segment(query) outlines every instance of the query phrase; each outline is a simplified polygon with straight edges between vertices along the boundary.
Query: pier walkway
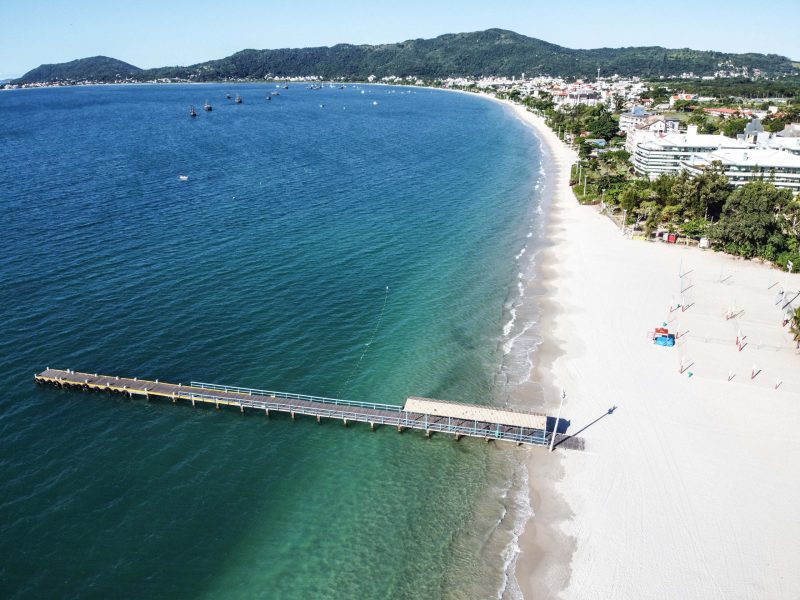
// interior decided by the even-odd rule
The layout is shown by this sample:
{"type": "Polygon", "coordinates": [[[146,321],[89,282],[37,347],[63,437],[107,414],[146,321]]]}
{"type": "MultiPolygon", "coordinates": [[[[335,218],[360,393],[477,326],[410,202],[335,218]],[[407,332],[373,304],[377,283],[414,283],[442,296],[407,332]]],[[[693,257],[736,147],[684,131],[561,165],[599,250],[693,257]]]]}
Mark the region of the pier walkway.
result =
{"type": "MultiPolygon", "coordinates": [[[[157,398],[188,401],[194,406],[198,403],[238,407],[243,412],[247,409],[263,411],[268,417],[271,411],[289,414],[293,420],[298,415],[314,416],[319,423],[322,418],[340,420],[345,426],[352,422],[368,423],[373,430],[381,424],[395,427],[401,432],[405,429],[423,430],[428,437],[435,432],[449,433],[457,439],[463,436],[533,445],[550,445],[552,432],[548,430],[548,416],[537,413],[502,409],[485,406],[454,403],[415,397],[408,398],[404,406],[351,401],[298,394],[219,385],[193,381],[187,385],[53,369],[49,368],[35,376],[35,382],[63,387],[126,394],[130,397],[157,398]]],[[[556,446],[564,448],[583,450],[583,439],[556,433],[556,446]]]]}

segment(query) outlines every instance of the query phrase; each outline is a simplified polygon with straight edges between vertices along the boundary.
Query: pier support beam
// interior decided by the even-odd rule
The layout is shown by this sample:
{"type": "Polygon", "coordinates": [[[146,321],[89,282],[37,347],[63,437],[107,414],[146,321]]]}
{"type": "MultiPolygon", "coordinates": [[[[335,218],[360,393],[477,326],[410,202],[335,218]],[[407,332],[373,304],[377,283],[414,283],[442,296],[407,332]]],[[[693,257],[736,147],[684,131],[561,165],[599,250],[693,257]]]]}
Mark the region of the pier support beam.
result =
{"type": "Polygon", "coordinates": [[[268,408],[265,408],[265,415],[268,419],[270,415],[269,410],[268,408]]]}
{"type": "Polygon", "coordinates": [[[426,438],[430,438],[431,436],[431,430],[427,429],[426,428],[425,433],[426,438]]]}
{"type": "Polygon", "coordinates": [[[375,431],[376,427],[374,422],[369,422],[371,431],[375,431]]]}
{"type": "Polygon", "coordinates": [[[402,433],[404,430],[403,426],[402,425],[398,425],[397,428],[398,433],[402,433]]]}
{"type": "Polygon", "coordinates": [[[293,420],[295,420],[296,416],[294,411],[291,411],[290,413],[292,421],[293,420]]]}
{"type": "Polygon", "coordinates": [[[462,436],[462,434],[458,433],[453,433],[455,441],[459,441],[462,436]]]}
{"type": "Polygon", "coordinates": [[[348,421],[345,417],[343,420],[343,423],[344,427],[348,427],[348,421]]]}
{"type": "Polygon", "coordinates": [[[317,423],[320,424],[321,422],[321,416],[319,415],[317,415],[316,418],[317,423]]]}
{"type": "Polygon", "coordinates": [[[240,409],[242,414],[243,413],[245,412],[245,408],[243,404],[240,404],[240,409]]]}

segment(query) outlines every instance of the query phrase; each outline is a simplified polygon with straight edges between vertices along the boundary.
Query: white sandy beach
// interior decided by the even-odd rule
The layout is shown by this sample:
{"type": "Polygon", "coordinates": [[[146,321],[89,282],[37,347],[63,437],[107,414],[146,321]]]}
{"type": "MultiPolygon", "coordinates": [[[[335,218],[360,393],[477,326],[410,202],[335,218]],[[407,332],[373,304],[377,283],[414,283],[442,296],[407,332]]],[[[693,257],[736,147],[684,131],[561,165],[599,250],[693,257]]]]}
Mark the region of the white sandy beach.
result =
{"type": "Polygon", "coordinates": [[[544,250],[542,275],[545,286],[539,376],[545,387],[544,409],[553,416],[558,408],[560,387],[567,393],[562,415],[586,442],[586,452],[531,450],[529,466],[534,516],[522,537],[515,575],[526,598],[800,598],[800,430],[800,359],[775,303],[781,287],[790,299],[800,288],[800,275],[788,275],[759,264],[708,251],[625,239],[613,223],[594,207],[579,206],[567,184],[569,169],[576,157],[538,118],[516,106],[517,113],[535,128],[549,150],[554,168],[548,175],[549,185],[557,185],[549,215],[549,247],[544,250]],[[680,334],[677,347],[656,347],[647,335],[663,323],[680,334]],[[741,352],[735,344],[738,333],[745,339],[741,352]],[[689,308],[669,311],[678,301],[689,308]],[[738,316],[726,320],[729,307],[738,316]]]}

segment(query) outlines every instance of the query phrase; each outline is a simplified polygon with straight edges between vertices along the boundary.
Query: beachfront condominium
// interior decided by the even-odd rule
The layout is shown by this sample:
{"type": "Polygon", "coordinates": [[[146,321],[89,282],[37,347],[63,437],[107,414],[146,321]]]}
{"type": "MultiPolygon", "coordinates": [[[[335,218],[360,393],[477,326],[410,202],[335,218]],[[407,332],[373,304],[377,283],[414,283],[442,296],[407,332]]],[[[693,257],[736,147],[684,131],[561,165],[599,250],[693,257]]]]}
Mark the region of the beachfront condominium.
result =
{"type": "Polygon", "coordinates": [[[800,156],[785,150],[760,148],[758,149],[722,149],[707,153],[697,154],[682,162],[682,169],[693,175],[698,175],[710,168],[715,164],[719,165],[732,185],[738,187],[755,180],[765,180],[779,188],[790,189],[796,196],[800,191],[800,156]]]}
{"type": "Polygon", "coordinates": [[[683,162],[689,161],[696,155],[724,149],[743,150],[753,147],[753,144],[719,135],[698,134],[696,126],[690,126],[686,133],[657,135],[650,135],[636,141],[636,146],[631,159],[635,169],[639,174],[654,179],[665,173],[675,173],[681,170],[683,162]]]}

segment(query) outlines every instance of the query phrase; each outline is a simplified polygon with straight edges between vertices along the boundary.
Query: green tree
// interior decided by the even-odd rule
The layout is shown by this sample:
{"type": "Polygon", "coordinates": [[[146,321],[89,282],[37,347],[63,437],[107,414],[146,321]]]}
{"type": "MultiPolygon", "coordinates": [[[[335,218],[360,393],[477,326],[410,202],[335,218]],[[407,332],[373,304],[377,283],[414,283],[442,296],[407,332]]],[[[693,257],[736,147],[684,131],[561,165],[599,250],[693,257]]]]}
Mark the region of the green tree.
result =
{"type": "Polygon", "coordinates": [[[679,175],[674,183],[674,194],[681,206],[686,217],[691,219],[698,218],[709,218],[718,219],[724,205],[731,193],[732,187],[722,171],[722,166],[715,162],[710,169],[695,177],[690,176],[684,172],[679,175]]]}
{"type": "Polygon", "coordinates": [[[660,213],[660,209],[657,202],[653,200],[646,200],[641,203],[639,207],[635,209],[637,216],[637,223],[640,221],[644,221],[644,234],[649,237],[658,224],[660,213]]]}
{"type": "Polygon", "coordinates": [[[674,104],[672,108],[676,112],[687,112],[687,110],[692,104],[692,102],[688,100],[677,100],[674,104]]]}
{"type": "Polygon", "coordinates": [[[746,118],[731,118],[723,120],[720,126],[720,132],[724,135],[730,137],[734,137],[738,134],[743,133],[747,125],[750,121],[746,118]]]}
{"type": "Polygon", "coordinates": [[[663,174],[651,183],[651,187],[656,196],[661,207],[665,207],[671,205],[678,204],[677,195],[677,185],[681,180],[678,175],[668,174],[663,174]]]}
{"type": "Polygon", "coordinates": [[[612,116],[608,111],[604,109],[588,120],[587,129],[593,136],[607,140],[611,139],[615,135],[619,128],[617,121],[612,116]]]}
{"type": "Polygon", "coordinates": [[[747,257],[758,255],[771,260],[785,246],[786,240],[782,233],[779,217],[792,199],[791,191],[784,189],[780,190],[768,182],[762,181],[753,181],[739,188],[732,193],[724,205],[719,223],[714,228],[714,240],[731,253],[747,257]]]}
{"type": "Polygon", "coordinates": [[[800,348],[800,306],[794,312],[791,319],[790,326],[790,332],[793,338],[797,345],[797,348],[800,348]]]}

